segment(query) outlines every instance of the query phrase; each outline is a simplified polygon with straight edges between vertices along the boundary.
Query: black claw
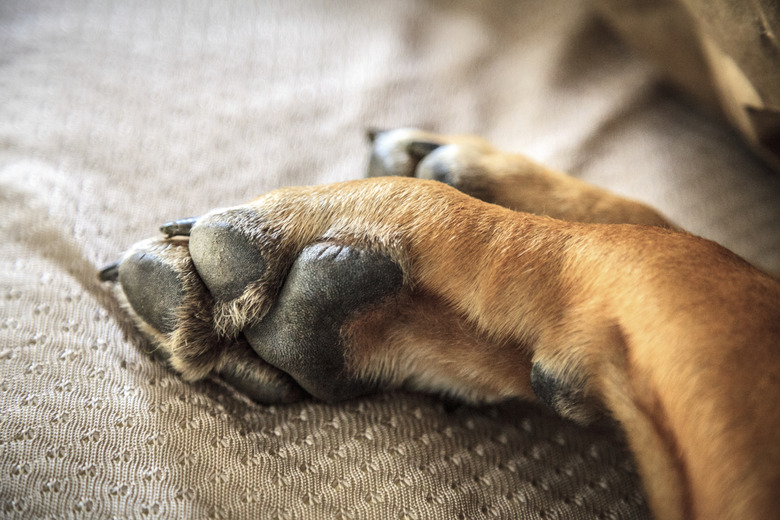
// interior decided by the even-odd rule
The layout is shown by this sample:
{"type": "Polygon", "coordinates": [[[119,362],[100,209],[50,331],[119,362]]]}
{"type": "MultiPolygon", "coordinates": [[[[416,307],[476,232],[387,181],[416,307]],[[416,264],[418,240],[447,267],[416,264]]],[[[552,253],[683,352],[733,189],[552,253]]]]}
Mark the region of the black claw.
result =
{"type": "Polygon", "coordinates": [[[192,217],[190,218],[179,219],[163,224],[160,228],[161,232],[166,235],[166,238],[170,238],[176,236],[189,236],[191,229],[197,221],[199,217],[192,217]]]}
{"type": "Polygon", "coordinates": [[[370,127],[366,129],[366,134],[368,138],[370,143],[373,143],[378,135],[383,133],[387,130],[379,129],[374,127],[370,127]]]}
{"type": "Polygon", "coordinates": [[[440,143],[425,141],[413,141],[408,144],[406,149],[408,154],[413,158],[419,161],[438,148],[443,145],[440,143]]]}
{"type": "Polygon", "coordinates": [[[99,272],[98,276],[100,281],[105,282],[117,282],[119,274],[119,269],[120,261],[116,261],[102,268],[99,272]]]}

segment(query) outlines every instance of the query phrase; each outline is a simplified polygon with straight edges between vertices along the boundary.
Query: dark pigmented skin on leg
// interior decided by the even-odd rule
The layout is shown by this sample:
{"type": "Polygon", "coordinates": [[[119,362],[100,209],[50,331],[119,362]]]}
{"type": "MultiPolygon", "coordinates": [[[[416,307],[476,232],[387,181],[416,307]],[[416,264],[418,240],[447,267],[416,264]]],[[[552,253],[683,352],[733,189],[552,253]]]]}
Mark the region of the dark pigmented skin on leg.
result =
{"type": "Polygon", "coordinates": [[[530,376],[532,389],[538,399],[552,410],[556,412],[556,401],[562,392],[563,394],[561,382],[548,372],[543,369],[539,363],[533,363],[530,376]]]}
{"type": "Polygon", "coordinates": [[[579,383],[556,376],[539,362],[534,362],[531,369],[530,378],[531,387],[537,399],[559,415],[570,419],[581,424],[590,424],[594,421],[605,419],[602,412],[592,398],[588,397],[585,390],[584,381],[579,383]]]}
{"type": "Polygon", "coordinates": [[[122,261],[118,269],[118,279],[128,301],[138,316],[159,331],[166,334],[174,331],[177,325],[176,309],[181,305],[184,297],[184,291],[183,286],[174,268],[166,263],[162,258],[152,253],[144,252],[136,252],[122,261]]]}
{"type": "Polygon", "coordinates": [[[341,331],[343,324],[354,314],[396,293],[404,283],[401,268],[384,254],[363,249],[326,242],[312,245],[304,249],[291,268],[277,301],[263,320],[244,331],[247,340],[261,358],[292,376],[302,388],[317,398],[327,401],[335,401],[360,396],[376,389],[370,384],[356,380],[348,373],[341,331]]]}
{"type": "Polygon", "coordinates": [[[266,269],[266,263],[260,251],[250,240],[234,227],[226,223],[216,222],[209,222],[191,228],[190,255],[199,274],[213,296],[220,300],[226,301],[238,298],[249,284],[261,278],[266,269]]]}

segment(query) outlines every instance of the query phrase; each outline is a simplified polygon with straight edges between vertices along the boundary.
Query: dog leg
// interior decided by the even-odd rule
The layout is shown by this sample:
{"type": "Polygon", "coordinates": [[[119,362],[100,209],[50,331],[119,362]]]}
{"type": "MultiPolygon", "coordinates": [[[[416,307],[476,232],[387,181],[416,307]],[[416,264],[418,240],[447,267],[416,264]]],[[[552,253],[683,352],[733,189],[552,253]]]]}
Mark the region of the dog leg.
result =
{"type": "MultiPolygon", "coordinates": [[[[160,340],[187,378],[197,378],[218,367],[228,348],[221,342],[247,334],[251,348],[312,393],[327,399],[341,399],[373,390],[406,386],[484,401],[534,395],[574,421],[589,422],[603,410],[621,423],[637,459],[653,511],[660,518],[772,518],[778,509],[776,491],[780,486],[780,417],[774,410],[780,394],[780,285],[714,243],[656,227],[594,226],[539,217],[486,204],[437,182],[396,177],[327,186],[278,190],[242,206],[211,212],[192,225],[188,250],[197,276],[207,290],[184,287],[183,296],[205,301],[196,324],[185,321],[192,313],[177,311],[174,319],[139,295],[129,298],[143,325],[174,328],[160,340]],[[333,306],[344,307],[330,324],[324,322],[333,306]],[[211,340],[191,343],[181,339],[191,333],[211,340]],[[333,258],[316,252],[338,248],[333,258]]],[[[652,223],[654,217],[630,203],[610,212],[610,198],[593,192],[581,197],[574,193],[550,205],[549,214],[574,220],[592,210],[599,220],[652,223]]],[[[445,147],[421,144],[411,147],[415,173],[445,147]]],[[[131,295],[144,280],[121,276],[125,259],[118,268],[120,285],[131,295]]],[[[163,281],[161,298],[178,298],[177,284],[163,281]]],[[[545,206],[535,194],[524,210],[545,214],[545,206]]],[[[514,191],[505,204],[523,204],[523,191],[514,191]]],[[[553,176],[552,186],[569,183],[553,176]]]]}
{"type": "Polygon", "coordinates": [[[440,135],[419,130],[402,128],[386,131],[373,131],[369,133],[372,151],[368,169],[368,177],[395,175],[440,181],[481,200],[519,211],[577,222],[638,224],[674,228],[672,224],[655,210],[639,202],[624,198],[565,174],[545,167],[520,154],[510,154],[498,150],[481,138],[469,135],[440,135]]]}
{"type": "Polygon", "coordinates": [[[398,177],[325,186],[279,190],[243,206],[208,214],[191,229],[190,250],[197,269],[215,298],[214,320],[226,334],[248,330],[253,349],[292,376],[313,394],[336,399],[409,383],[418,388],[489,400],[504,396],[528,397],[535,388],[543,399],[568,417],[587,423],[603,408],[623,425],[638,461],[654,513],[661,518],[772,518],[780,476],[779,419],[773,408],[780,397],[780,329],[780,289],[777,282],[713,243],[692,236],[652,227],[586,225],[538,217],[482,203],[440,183],[398,177]],[[198,261],[212,250],[212,226],[227,229],[236,238],[229,247],[263,260],[258,278],[239,291],[228,275],[242,265],[198,261]],[[333,243],[345,253],[346,267],[333,269],[313,252],[333,243]],[[303,334],[331,305],[347,306],[328,327],[303,334]],[[447,333],[454,347],[427,338],[420,315],[430,320],[430,330],[460,324],[447,333]],[[375,284],[380,289],[363,299],[339,295],[339,289],[353,294],[375,284]],[[350,391],[334,396],[325,383],[332,380],[350,391]],[[335,351],[317,342],[320,332],[335,340],[335,351]],[[295,319],[295,309],[302,309],[317,319],[295,319]],[[285,336],[303,341],[274,341],[285,336]],[[277,312],[274,305],[295,307],[277,312]]]}

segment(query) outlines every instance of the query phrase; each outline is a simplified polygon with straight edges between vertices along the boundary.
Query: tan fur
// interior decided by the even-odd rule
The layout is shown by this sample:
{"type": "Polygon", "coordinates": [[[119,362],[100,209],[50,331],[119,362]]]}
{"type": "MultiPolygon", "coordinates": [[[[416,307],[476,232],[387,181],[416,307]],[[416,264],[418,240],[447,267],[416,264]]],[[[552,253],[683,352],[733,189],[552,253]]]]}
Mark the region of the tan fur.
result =
{"type": "Polygon", "coordinates": [[[392,310],[383,317],[359,318],[347,332],[354,372],[397,384],[407,381],[426,390],[447,390],[457,395],[488,400],[509,395],[528,398],[528,368],[532,360],[547,360],[563,374],[587,381],[587,393],[605,406],[624,427],[639,464],[654,513],[660,518],[770,518],[777,512],[780,477],[780,414],[775,410],[780,397],[780,284],[716,244],[690,235],[652,227],[571,223],[517,212],[478,201],[440,183],[400,178],[388,178],[318,187],[287,189],[260,198],[251,204],[279,234],[302,245],[318,238],[384,249],[402,265],[413,290],[401,307],[412,310],[400,317],[392,310]]]}
{"type": "MultiPolygon", "coordinates": [[[[502,154],[482,140],[468,136],[445,137],[413,130],[399,130],[375,136],[371,173],[435,178],[445,171],[447,181],[458,189],[430,180],[389,177],[314,187],[289,188],[269,193],[224,216],[259,248],[268,264],[267,273],[233,301],[213,303],[203,288],[194,288],[179,316],[190,324],[170,337],[155,337],[186,378],[195,379],[230,362],[234,366],[249,350],[232,351],[229,340],[268,311],[292,261],[305,246],[324,240],[386,252],[402,269],[405,283],[398,294],[351,317],[341,330],[348,368],[356,378],[387,388],[407,387],[451,395],[480,403],[513,397],[534,398],[531,383],[532,366],[540,366],[577,391],[578,400],[560,406],[559,413],[586,424],[602,409],[620,422],[635,455],[654,515],[660,519],[778,519],[780,498],[780,283],[715,243],[678,231],[654,210],[554,172],[517,155],[502,154]],[[414,152],[415,142],[434,143],[422,153],[414,152]]],[[[257,381],[284,379],[270,367],[259,363],[257,381]]],[[[181,275],[198,284],[193,269],[181,275]]]]}
{"type": "Polygon", "coordinates": [[[562,220],[591,223],[616,223],[653,225],[663,227],[675,227],[652,208],[636,201],[627,199],[540,164],[523,155],[506,153],[495,148],[485,140],[473,135],[441,135],[414,129],[396,129],[374,135],[374,150],[369,173],[373,176],[395,175],[410,176],[425,179],[434,179],[443,166],[451,175],[451,184],[461,191],[479,199],[518,211],[547,216],[562,220]],[[436,143],[439,148],[416,160],[408,156],[409,143],[436,143]]]}
{"type": "Polygon", "coordinates": [[[350,363],[362,378],[379,381],[387,388],[406,388],[444,394],[475,403],[493,402],[519,396],[532,399],[533,394],[529,384],[531,351],[514,341],[506,342],[497,341],[469,324],[466,319],[441,300],[415,291],[408,291],[381,306],[359,315],[343,331],[349,345],[355,347],[348,352],[350,363]]]}

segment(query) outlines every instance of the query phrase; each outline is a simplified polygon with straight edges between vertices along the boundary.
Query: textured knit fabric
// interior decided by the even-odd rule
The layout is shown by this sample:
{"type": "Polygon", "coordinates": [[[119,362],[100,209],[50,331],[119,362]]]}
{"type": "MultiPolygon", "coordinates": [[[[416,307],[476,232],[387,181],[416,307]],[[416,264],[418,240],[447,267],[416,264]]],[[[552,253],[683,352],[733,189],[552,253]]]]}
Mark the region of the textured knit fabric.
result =
{"type": "Polygon", "coordinates": [[[747,152],[729,128],[695,111],[659,83],[655,72],[617,41],[577,3],[562,1],[271,2],[11,0],[0,2],[0,514],[4,518],[533,518],[647,518],[649,514],[633,463],[613,433],[583,430],[528,403],[479,408],[453,406],[433,397],[393,392],[331,406],[311,401],[288,406],[256,406],[215,379],[189,385],[146,354],[148,348],[95,272],[168,219],[198,215],[213,207],[236,204],[274,187],[361,178],[367,161],[364,127],[422,126],[430,130],[481,133],[498,144],[656,206],[683,227],[719,241],[767,269],[780,273],[780,189],[777,179],[747,152]]]}

